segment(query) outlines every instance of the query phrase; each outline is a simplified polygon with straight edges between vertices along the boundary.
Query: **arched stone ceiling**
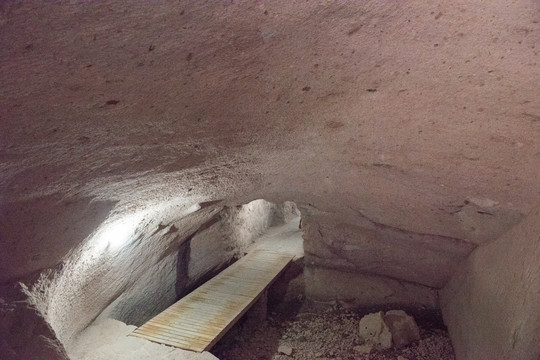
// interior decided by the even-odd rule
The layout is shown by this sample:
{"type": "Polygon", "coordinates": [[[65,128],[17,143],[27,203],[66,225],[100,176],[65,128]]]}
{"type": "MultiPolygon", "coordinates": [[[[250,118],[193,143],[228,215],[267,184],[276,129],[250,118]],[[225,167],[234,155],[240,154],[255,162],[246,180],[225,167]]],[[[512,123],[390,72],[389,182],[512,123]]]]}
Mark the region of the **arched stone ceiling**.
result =
{"type": "Polygon", "coordinates": [[[272,200],[292,200],[315,207],[332,223],[370,221],[414,233],[438,235],[477,244],[494,239],[518,221],[539,202],[540,176],[539,38],[540,4],[532,0],[482,2],[278,1],[81,2],[3,2],[0,6],[0,129],[2,229],[2,257],[4,281],[56,263],[116,206],[117,211],[175,199],[190,203],[219,200],[237,203],[263,197],[272,200]]]}

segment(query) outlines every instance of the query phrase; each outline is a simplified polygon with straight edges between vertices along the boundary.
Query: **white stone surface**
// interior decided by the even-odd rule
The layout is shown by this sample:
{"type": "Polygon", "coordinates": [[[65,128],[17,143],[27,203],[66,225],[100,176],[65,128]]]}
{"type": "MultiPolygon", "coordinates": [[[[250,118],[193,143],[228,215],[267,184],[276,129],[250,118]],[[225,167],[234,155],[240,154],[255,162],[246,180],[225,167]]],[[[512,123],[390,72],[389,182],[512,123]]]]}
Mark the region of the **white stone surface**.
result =
{"type": "Polygon", "coordinates": [[[86,329],[77,337],[69,355],[71,360],[101,360],[105,359],[118,360],[219,360],[209,352],[197,353],[155,343],[136,337],[127,336],[137,327],[127,325],[119,321],[112,319],[105,319],[99,322],[94,323],[86,329]]]}
{"type": "Polygon", "coordinates": [[[379,312],[366,315],[360,320],[359,325],[359,332],[360,338],[364,340],[367,343],[377,345],[382,348],[385,349],[392,347],[392,336],[388,327],[384,321],[384,316],[383,312],[379,312]]]}

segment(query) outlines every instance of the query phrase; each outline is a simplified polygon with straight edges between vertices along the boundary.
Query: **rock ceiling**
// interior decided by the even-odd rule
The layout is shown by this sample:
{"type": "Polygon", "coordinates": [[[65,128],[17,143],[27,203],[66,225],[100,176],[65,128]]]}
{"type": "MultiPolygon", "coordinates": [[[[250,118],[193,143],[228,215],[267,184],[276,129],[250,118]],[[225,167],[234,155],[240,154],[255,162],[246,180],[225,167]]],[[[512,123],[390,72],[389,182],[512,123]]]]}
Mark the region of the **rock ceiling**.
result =
{"type": "Polygon", "coordinates": [[[2,256],[4,280],[55,264],[116,206],[117,211],[178,199],[188,203],[222,200],[226,203],[242,203],[256,198],[296,201],[313,209],[328,222],[357,224],[365,221],[417,234],[430,234],[456,240],[479,244],[499,236],[539,204],[540,174],[539,40],[540,4],[532,1],[519,0],[512,2],[463,3],[449,2],[309,1],[117,2],[25,3],[5,2],[0,5],[0,129],[2,228],[2,256]]]}

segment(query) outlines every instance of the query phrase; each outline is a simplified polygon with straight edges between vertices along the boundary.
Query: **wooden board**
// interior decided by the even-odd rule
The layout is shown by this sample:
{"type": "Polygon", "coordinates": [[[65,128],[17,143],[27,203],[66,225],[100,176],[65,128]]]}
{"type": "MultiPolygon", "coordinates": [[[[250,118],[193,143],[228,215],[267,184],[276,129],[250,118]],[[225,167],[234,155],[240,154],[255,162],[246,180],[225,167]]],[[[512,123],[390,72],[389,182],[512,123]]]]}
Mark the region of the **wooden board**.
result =
{"type": "Polygon", "coordinates": [[[130,335],[159,343],[197,352],[207,351],[218,342],[221,338],[257,300],[261,295],[282,272],[292,259],[293,255],[285,253],[262,250],[255,250],[244,257],[140,327],[134,330],[130,335]]]}

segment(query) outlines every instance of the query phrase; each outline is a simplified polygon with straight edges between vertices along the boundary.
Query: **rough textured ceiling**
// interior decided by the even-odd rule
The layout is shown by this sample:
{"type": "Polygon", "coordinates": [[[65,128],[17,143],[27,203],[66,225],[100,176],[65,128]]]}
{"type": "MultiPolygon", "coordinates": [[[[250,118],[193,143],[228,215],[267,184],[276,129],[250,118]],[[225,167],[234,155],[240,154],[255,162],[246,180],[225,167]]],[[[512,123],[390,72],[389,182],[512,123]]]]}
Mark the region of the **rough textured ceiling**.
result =
{"type": "Polygon", "coordinates": [[[63,236],[78,210],[99,224],[99,205],[65,207],[73,202],[94,197],[126,209],[177,198],[189,203],[217,200],[239,203],[262,197],[272,200],[294,200],[323,210],[331,221],[355,223],[355,218],[366,217],[377,223],[417,233],[441,235],[479,244],[498,236],[538,204],[540,167],[539,40],[540,5],[536,1],[519,0],[478,3],[440,2],[319,1],[225,2],[91,2],[50,4],[3,2],[0,6],[0,74],[1,160],[3,274],[5,279],[54,264],[92,230],[77,229],[63,236]],[[58,224],[41,236],[37,235],[53,222],[58,224]]]}

